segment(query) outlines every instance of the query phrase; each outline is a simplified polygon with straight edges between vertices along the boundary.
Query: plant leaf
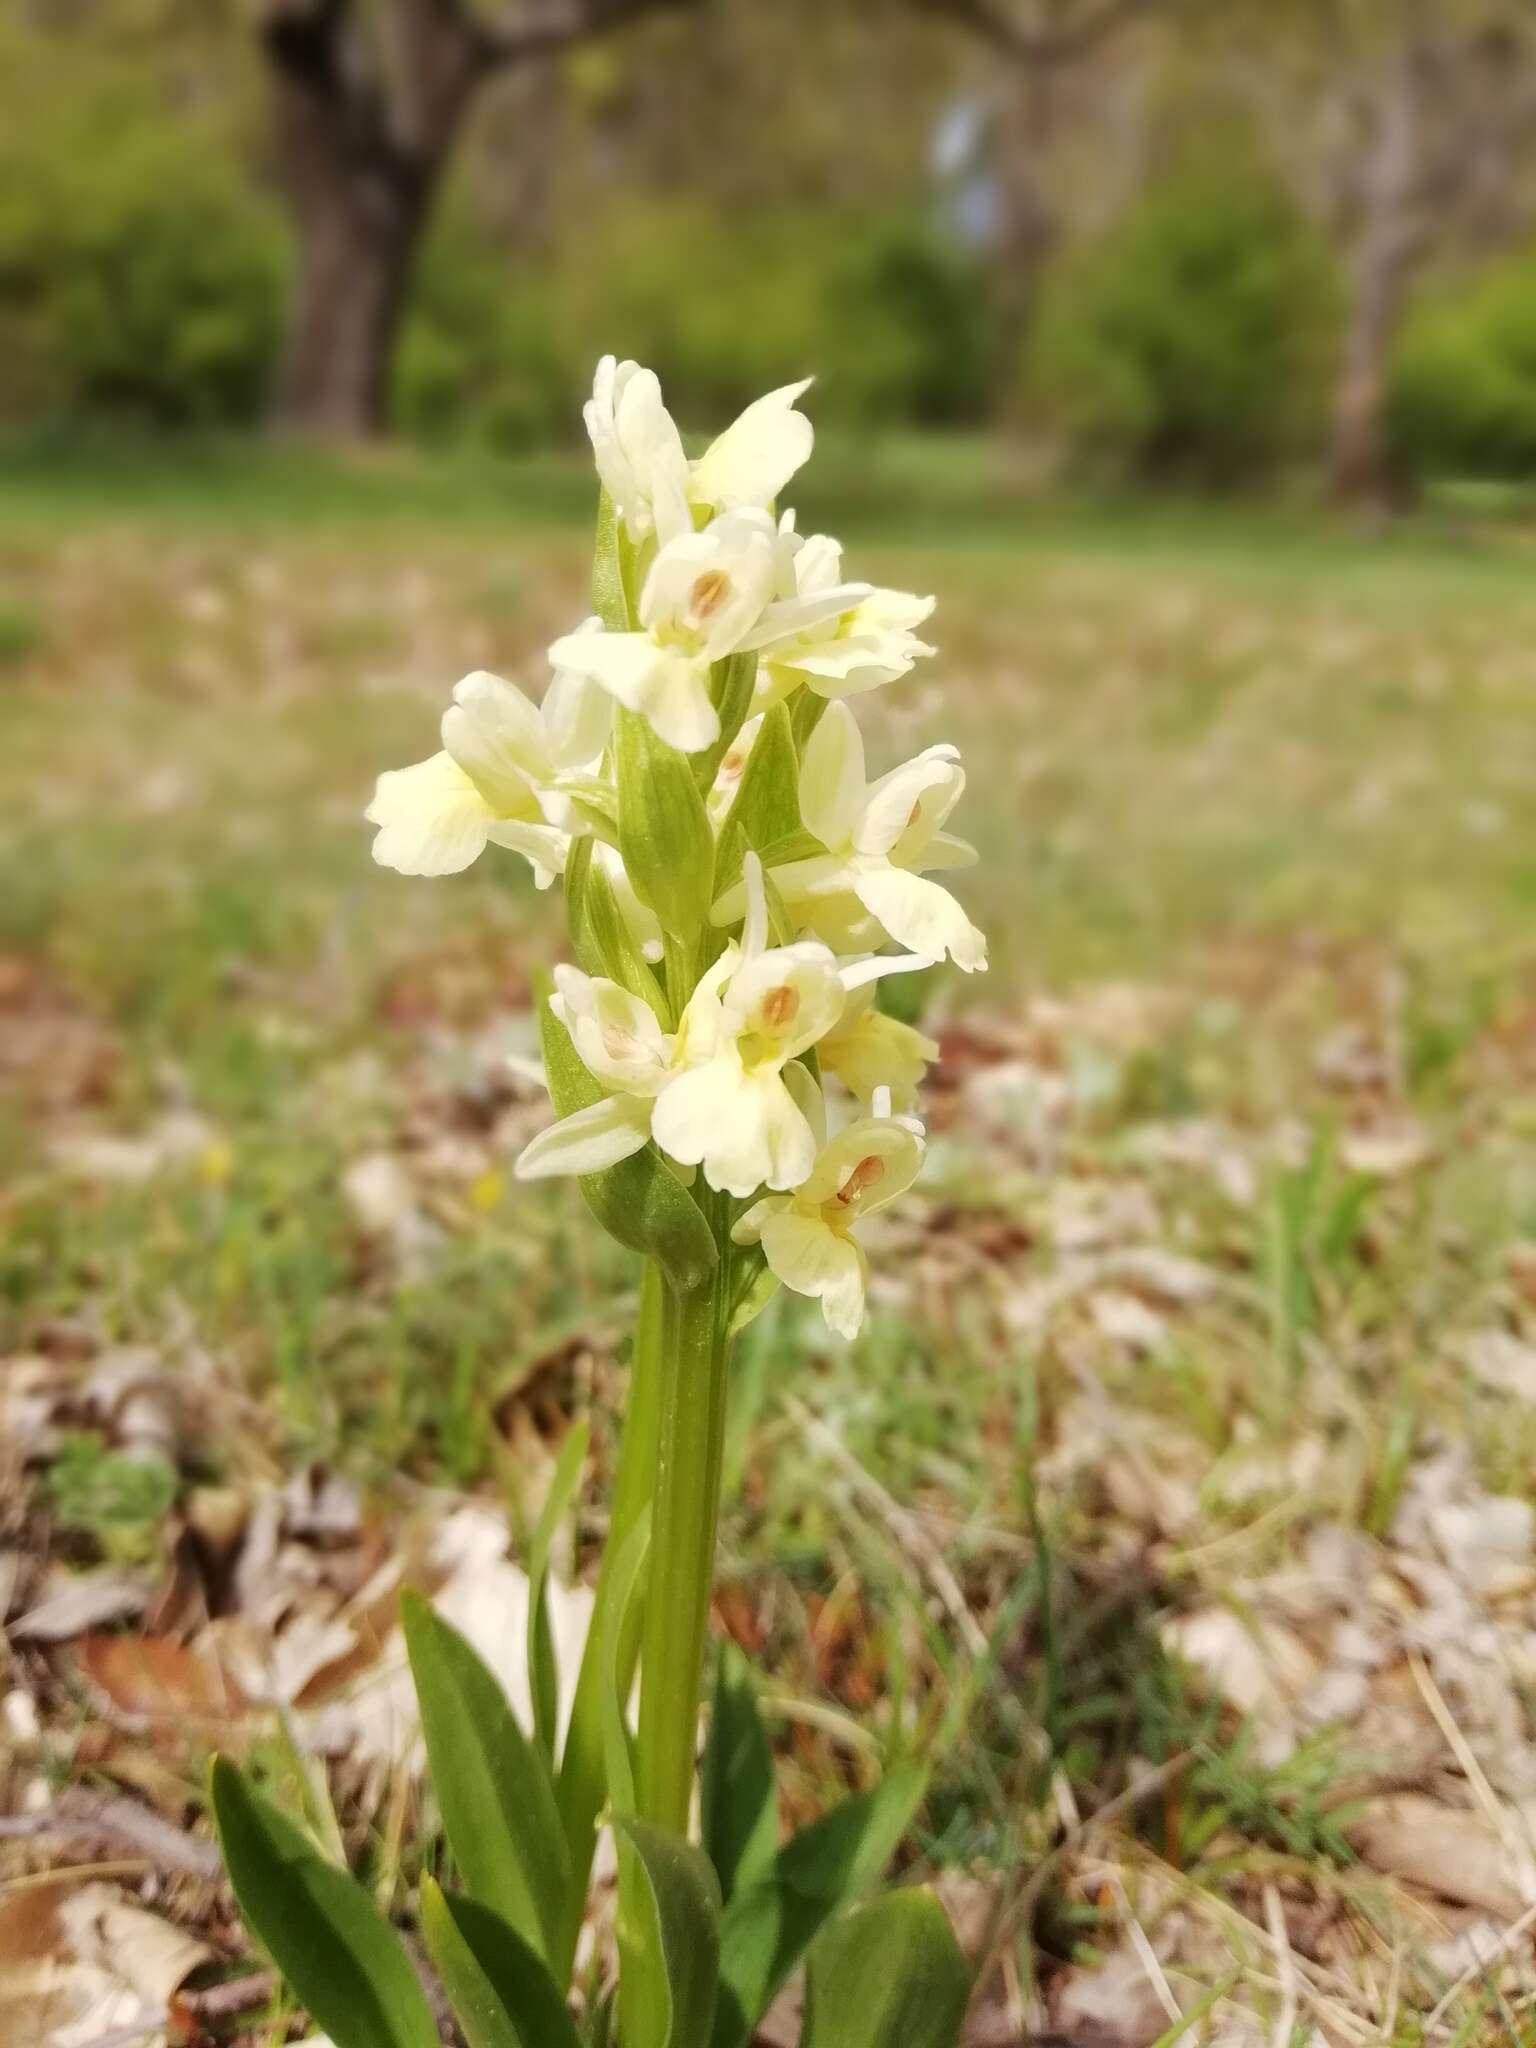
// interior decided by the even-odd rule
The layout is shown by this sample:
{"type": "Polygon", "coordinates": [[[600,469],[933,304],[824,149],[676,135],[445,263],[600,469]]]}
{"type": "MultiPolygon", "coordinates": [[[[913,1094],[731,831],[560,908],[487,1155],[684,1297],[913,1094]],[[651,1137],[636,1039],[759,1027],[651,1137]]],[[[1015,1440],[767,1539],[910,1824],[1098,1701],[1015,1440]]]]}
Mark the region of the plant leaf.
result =
{"type": "Polygon", "coordinates": [[[636,943],[622,915],[609,877],[593,858],[594,841],[588,834],[574,840],[565,870],[564,891],[573,946],[584,970],[594,976],[606,976],[647,1002],[664,1022],[668,1018],[667,1004],[661,985],[636,943]]]}
{"type": "Polygon", "coordinates": [[[805,2027],[800,2048],[956,2048],[971,1989],[971,1973],[941,1906],[929,1891],[909,1889],[894,1891],[828,1924],[811,1948],[807,1966],[805,2027]]]}
{"type": "MultiPolygon", "coordinates": [[[[586,1203],[600,1224],[619,1243],[657,1259],[674,1291],[689,1293],[709,1277],[719,1257],[714,1237],[692,1195],[664,1163],[654,1147],[650,1146],[603,1172],[581,1176],[579,1182],[586,1203]]],[[[552,1102],[562,1117],[601,1099],[603,1091],[587,1069],[545,1000],[540,1001],[541,1046],[552,1102]]]]}
{"type": "Polygon", "coordinates": [[[726,1900],[770,1863],[778,1843],[777,1799],[772,1755],[758,1710],[756,1694],[746,1659],[734,1643],[725,1644],[720,1657],[701,1778],[702,1840],[726,1900]]]}
{"type": "Polygon", "coordinates": [[[692,757],[700,790],[707,792],[723,759],[744,723],[750,709],[758,672],[759,658],[756,652],[732,654],[711,665],[710,691],[720,722],[720,735],[713,745],[692,757]]]}
{"type": "Polygon", "coordinates": [[[579,2048],[579,2037],[561,1994],[543,1961],[502,1917],[480,1902],[462,1897],[448,1898],[429,1876],[422,1879],[420,1903],[422,1934],[470,2048],[579,2048]]]}
{"type": "Polygon", "coordinates": [[[558,1672],[549,1621],[546,1594],[551,1549],[558,1527],[568,1511],[584,1465],[590,1433],[588,1420],[584,1417],[569,1430],[559,1453],[547,1497],[530,1543],[527,1651],[534,1718],[534,1738],[552,1767],[555,1756],[559,1699],[558,1672]]]}
{"type": "Polygon", "coordinates": [[[616,632],[628,631],[632,623],[630,591],[633,569],[632,551],[625,528],[619,520],[606,487],[599,494],[592,579],[593,608],[606,630],[616,632]]]}
{"type": "Polygon", "coordinates": [[[778,1291],[779,1281],[757,1249],[752,1246],[753,1257],[739,1259],[732,1297],[732,1306],[727,1335],[733,1339],[747,1328],[768,1305],[778,1291]]]}
{"type": "Polygon", "coordinates": [[[874,1790],[848,1799],[790,1839],[759,1878],[736,1893],[723,1915],[721,1931],[721,1986],[711,2048],[742,2048],[775,1995],[828,1918],[875,1882],[901,1839],[926,1789],[926,1771],[917,1764],[898,1765],[874,1790]]]}
{"type": "MultiPolygon", "coordinates": [[[[747,759],[738,790],[719,832],[713,892],[717,900],[740,879],[745,851],[750,847],[763,856],[801,833],[798,794],[798,765],[789,713],[782,703],[768,711],[747,759]]],[[[821,852],[820,842],[810,841],[811,852],[821,852]]],[[[799,856],[778,854],[780,860],[799,856]]]]}
{"type": "Polygon", "coordinates": [[[435,1792],[453,1855],[472,1894],[495,1910],[544,1958],[557,1952],[571,1865],[548,1764],[518,1725],[499,1682],[464,1637],[417,1594],[402,1596],[402,1619],[435,1792]]]}
{"type": "Polygon", "coordinates": [[[646,1894],[653,1920],[650,1939],[661,1960],[667,2007],[666,2025],[658,2033],[658,2048],[700,2048],[709,2039],[718,1984],[720,1929],[720,1890],[707,1858],[683,1838],[629,1816],[619,1815],[612,1822],[622,1845],[632,1851],[645,1880],[646,1894]]]}
{"type": "Polygon", "coordinates": [[[215,1758],[210,1775],[210,1798],[226,1868],[241,1910],[300,2002],[338,2048],[439,2048],[439,2037],[428,2004],[399,1940],[364,1889],[348,1872],[321,1856],[307,1834],[247,1782],[227,1759],[215,1758]]]}
{"type": "Polygon", "coordinates": [[[628,1685],[621,1674],[632,1673],[645,1583],[643,1570],[650,1539],[650,1510],[648,1506],[628,1534],[613,1564],[613,1595],[597,1650],[600,1658],[600,1690],[605,1769],[610,1803],[618,1813],[631,1813],[635,1804],[634,1766],[626,1710],[628,1685]]]}
{"type": "Polygon", "coordinates": [[[616,708],[613,743],[619,800],[618,841],[625,869],[639,899],[655,913],[665,933],[689,940],[709,922],[715,854],[714,836],[690,758],[660,739],[646,718],[621,706],[616,708]]]}

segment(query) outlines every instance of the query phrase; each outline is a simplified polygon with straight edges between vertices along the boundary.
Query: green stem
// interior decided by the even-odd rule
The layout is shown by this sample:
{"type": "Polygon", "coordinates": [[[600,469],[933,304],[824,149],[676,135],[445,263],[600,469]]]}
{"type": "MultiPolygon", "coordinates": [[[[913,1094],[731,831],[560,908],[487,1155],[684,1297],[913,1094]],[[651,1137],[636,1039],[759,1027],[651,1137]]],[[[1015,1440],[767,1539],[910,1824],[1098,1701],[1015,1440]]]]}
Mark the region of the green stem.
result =
{"type": "MultiPolygon", "coordinates": [[[[613,1568],[626,1540],[651,1502],[657,1469],[659,1425],[666,1354],[666,1290],[659,1268],[649,1260],[643,1269],[624,1423],[608,1533],[598,1578],[593,1609],[557,1786],[557,1801],[569,1847],[572,1873],[563,1956],[555,1958],[558,1982],[565,1983],[581,1927],[596,1838],[596,1822],[607,1794],[603,1736],[603,1675],[600,1650],[613,1593],[613,1568]]],[[[639,1641],[625,1645],[619,1680],[624,1694],[632,1683],[639,1641]]]]}
{"type": "MultiPolygon", "coordinates": [[[[723,1454],[726,1349],[725,1259],[711,1282],[684,1296],[668,1290],[641,1658],[641,1697],[636,1762],[636,1802],[639,1816],[678,1834],[686,1834],[692,1793],[702,1666],[711,1584],[723,1454]]],[[[621,2048],[662,2048],[670,2005],[663,1958],[657,1951],[650,1914],[640,1906],[640,1877],[632,1853],[620,1845],[617,1931],[620,1951],[619,2010],[621,2048]]]]}
{"type": "Polygon", "coordinates": [[[720,1262],[714,1281],[686,1295],[668,1294],[666,1363],[662,1384],[657,1466],[641,1659],[642,1680],[637,1761],[637,1804],[641,1817],[681,1835],[687,1831],[693,1784],[702,1664],[712,1580],[724,1439],[726,1340],[720,1262]]]}

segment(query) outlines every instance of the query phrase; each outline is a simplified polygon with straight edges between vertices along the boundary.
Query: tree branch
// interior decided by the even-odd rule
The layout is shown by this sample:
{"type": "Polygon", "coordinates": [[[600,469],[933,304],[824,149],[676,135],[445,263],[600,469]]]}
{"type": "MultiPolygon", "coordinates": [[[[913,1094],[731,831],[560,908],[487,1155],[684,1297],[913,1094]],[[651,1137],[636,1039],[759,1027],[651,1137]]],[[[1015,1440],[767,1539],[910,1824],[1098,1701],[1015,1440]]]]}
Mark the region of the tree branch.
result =
{"type": "Polygon", "coordinates": [[[914,0],[919,10],[977,34],[1013,61],[1044,66],[1066,65],[1078,59],[1136,18],[1163,4],[1163,0],[1101,0],[1075,21],[1054,32],[1039,34],[1020,25],[997,0],[914,0]]]}
{"type": "Polygon", "coordinates": [[[699,0],[546,0],[524,21],[508,25],[472,24],[476,65],[485,70],[505,68],[552,55],[576,43],[612,33],[644,15],[664,8],[697,5],[699,0]]]}

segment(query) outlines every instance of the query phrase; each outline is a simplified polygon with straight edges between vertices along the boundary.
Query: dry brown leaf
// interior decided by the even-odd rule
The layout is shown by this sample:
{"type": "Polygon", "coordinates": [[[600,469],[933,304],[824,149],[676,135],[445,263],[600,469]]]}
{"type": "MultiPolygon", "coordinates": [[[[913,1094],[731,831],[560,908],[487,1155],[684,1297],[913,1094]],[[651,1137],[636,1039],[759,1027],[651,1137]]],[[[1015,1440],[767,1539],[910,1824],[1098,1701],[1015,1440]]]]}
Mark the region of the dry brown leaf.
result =
{"type": "Polygon", "coordinates": [[[1510,1394],[1526,1402],[1536,1401],[1536,1347],[1504,1330],[1489,1329],[1467,1334],[1456,1347],[1459,1356],[1476,1379],[1485,1386],[1496,1391],[1510,1394]]]}
{"type": "Polygon", "coordinates": [[[58,1887],[23,1890],[0,1904],[0,2041],[27,2048],[86,2048],[105,2037],[138,2029],[144,2048],[163,2045],[168,2003],[193,1972],[212,1957],[207,1946],[161,1918],[131,1903],[115,1886],[95,1882],[70,1890],[58,1887]]]}
{"type": "Polygon", "coordinates": [[[1225,1607],[1211,1607],[1164,1621],[1158,1633],[1165,1649],[1193,1668],[1217,1696],[1256,1726],[1261,1756],[1274,1763],[1296,1746],[1305,1697],[1319,1677],[1317,1659],[1298,1636],[1274,1622],[1245,1618],[1225,1607]]]}
{"type": "Polygon", "coordinates": [[[207,1647],[194,1651],[169,1636],[90,1633],[79,1640],[74,1654],[83,1676],[103,1694],[117,1713],[136,1718],[178,1718],[190,1715],[225,1716],[239,1712],[246,1702],[238,1686],[207,1647]]]}
{"type": "Polygon", "coordinates": [[[1345,1831],[1358,1854],[1376,1870],[1413,1882],[1454,1901],[1514,1921],[1530,1902],[1524,1895],[1519,1867],[1507,1844],[1484,1815],[1449,1807],[1426,1794],[1402,1793],[1374,1801],[1351,1819],[1345,1831]]]}
{"type": "Polygon", "coordinates": [[[133,1618],[143,1612],[152,1590],[143,1574],[130,1570],[112,1567],[76,1574],[56,1569],[48,1574],[40,1600],[27,1612],[9,1624],[7,1632],[13,1639],[43,1642],[66,1641],[111,1622],[133,1618]]]}

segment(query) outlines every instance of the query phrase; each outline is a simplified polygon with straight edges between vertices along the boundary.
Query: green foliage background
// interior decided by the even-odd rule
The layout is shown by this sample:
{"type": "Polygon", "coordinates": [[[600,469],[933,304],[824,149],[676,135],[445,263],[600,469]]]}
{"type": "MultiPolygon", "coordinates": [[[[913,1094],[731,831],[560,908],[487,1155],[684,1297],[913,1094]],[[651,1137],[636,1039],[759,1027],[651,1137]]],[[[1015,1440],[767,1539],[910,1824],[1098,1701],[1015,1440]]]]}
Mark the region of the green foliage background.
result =
{"type": "MultiPolygon", "coordinates": [[[[902,97],[894,57],[849,19],[826,25],[818,86],[791,107],[761,82],[780,77],[803,5],[779,21],[723,13],[713,29],[735,92],[728,112],[709,98],[716,48],[661,20],[632,59],[611,46],[578,52],[560,73],[560,133],[524,135],[528,107],[495,114],[469,137],[424,247],[393,372],[392,422],[415,439],[514,451],[569,439],[590,362],[608,347],[656,364],[684,421],[718,420],[762,390],[815,369],[819,419],[860,427],[949,427],[1008,421],[1063,457],[1069,476],[1232,487],[1318,460],[1343,300],[1341,246],[1298,201],[1291,177],[1239,122],[1175,121],[1125,194],[1096,221],[1072,216],[1044,268],[1020,336],[1007,256],[960,247],[923,142],[950,86],[937,84],[893,127],[871,119],[902,97]],[[504,131],[548,164],[548,189],[532,223],[508,199],[504,131]],[[675,139],[645,133],[640,80],[664,72],[695,117],[675,139]],[[602,176],[610,129],[646,175],[602,176]]],[[[262,415],[277,364],[294,252],[276,186],[249,27],[212,10],[205,41],[141,25],[130,8],[116,27],[68,37],[69,60],[18,12],[0,22],[0,428],[124,419],[156,426],[239,427],[262,415]]],[[[1391,379],[1393,442],[1403,475],[1527,479],[1536,474],[1536,255],[1529,246],[1494,262],[1468,253],[1428,280],[1405,328],[1391,379]]]]}

